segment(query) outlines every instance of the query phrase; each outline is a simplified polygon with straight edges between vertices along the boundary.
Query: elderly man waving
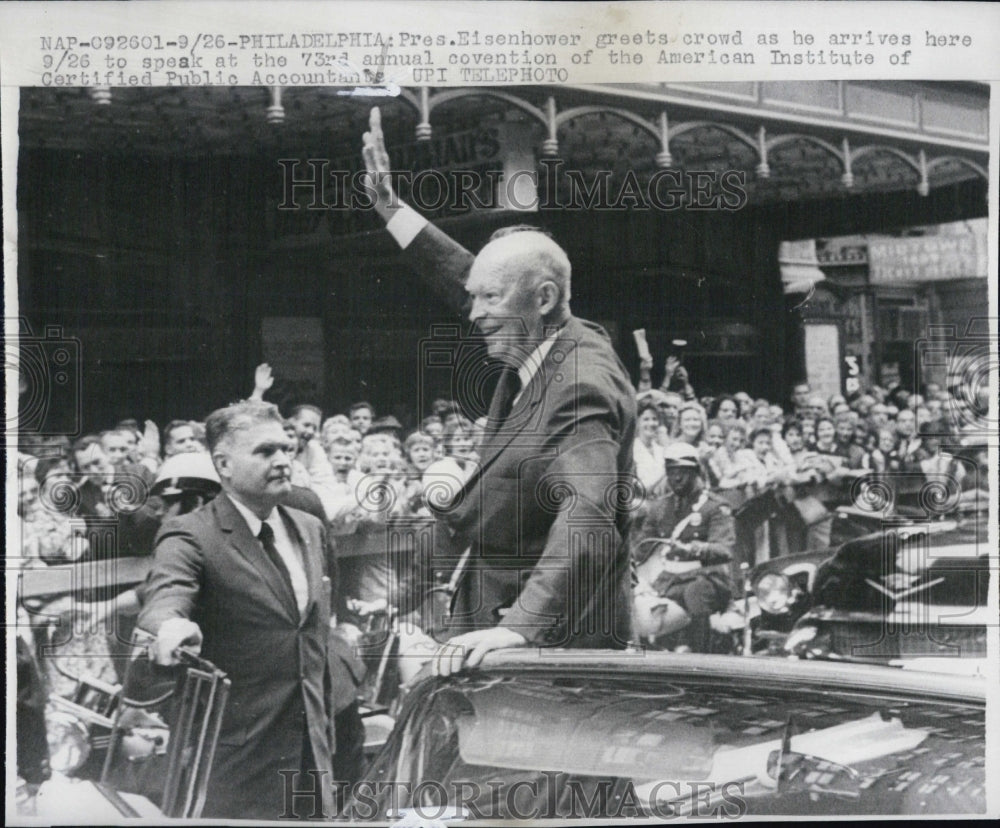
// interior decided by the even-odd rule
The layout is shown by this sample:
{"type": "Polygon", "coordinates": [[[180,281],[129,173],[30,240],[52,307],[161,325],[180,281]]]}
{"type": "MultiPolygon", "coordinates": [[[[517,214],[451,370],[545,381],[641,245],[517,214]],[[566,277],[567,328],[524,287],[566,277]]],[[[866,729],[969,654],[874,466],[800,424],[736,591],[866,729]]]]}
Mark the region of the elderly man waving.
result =
{"type": "Polygon", "coordinates": [[[565,252],[544,232],[522,226],[499,231],[475,257],[397,199],[387,174],[390,168],[376,108],[364,139],[364,156],[377,201],[375,207],[414,268],[443,291],[456,307],[467,306],[474,331],[483,338],[500,376],[491,404],[478,467],[439,514],[443,531],[459,549],[467,549],[453,602],[448,642],[435,657],[438,674],[476,666],[488,651],[512,646],[625,647],[630,637],[629,570],[626,538],[635,422],[635,393],[605,330],[570,314],[571,268],[565,252]]]}

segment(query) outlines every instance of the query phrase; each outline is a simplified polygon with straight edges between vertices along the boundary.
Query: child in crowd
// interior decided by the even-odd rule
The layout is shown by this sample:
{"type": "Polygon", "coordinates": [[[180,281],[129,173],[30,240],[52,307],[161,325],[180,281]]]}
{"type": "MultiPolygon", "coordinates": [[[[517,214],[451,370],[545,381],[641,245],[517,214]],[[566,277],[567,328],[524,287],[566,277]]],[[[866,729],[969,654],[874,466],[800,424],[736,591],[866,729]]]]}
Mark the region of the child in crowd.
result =
{"type": "Polygon", "coordinates": [[[410,514],[430,515],[423,502],[423,475],[435,460],[436,447],[432,437],[421,432],[413,432],[406,440],[404,444],[404,454],[407,464],[404,499],[405,503],[405,511],[410,514]]]}

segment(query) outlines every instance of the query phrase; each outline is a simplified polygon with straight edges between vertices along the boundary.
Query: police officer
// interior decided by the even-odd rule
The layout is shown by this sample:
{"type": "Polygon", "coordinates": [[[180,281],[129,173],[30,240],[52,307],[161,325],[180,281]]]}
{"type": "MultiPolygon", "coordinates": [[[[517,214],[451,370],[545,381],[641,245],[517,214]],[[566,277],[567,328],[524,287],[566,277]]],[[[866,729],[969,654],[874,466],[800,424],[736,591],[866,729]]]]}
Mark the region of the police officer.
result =
{"type": "MultiPolygon", "coordinates": [[[[639,531],[634,553],[638,584],[636,591],[638,606],[649,603],[638,598],[642,593],[655,595],[682,608],[691,620],[669,640],[675,647],[701,652],[709,652],[710,634],[709,616],[725,609],[734,593],[729,571],[735,542],[734,518],[728,504],[705,488],[697,450],[686,443],[674,443],[665,449],[665,470],[670,493],[652,503],[639,531]]],[[[660,634],[669,632],[678,625],[669,625],[659,630],[660,634]]]]}

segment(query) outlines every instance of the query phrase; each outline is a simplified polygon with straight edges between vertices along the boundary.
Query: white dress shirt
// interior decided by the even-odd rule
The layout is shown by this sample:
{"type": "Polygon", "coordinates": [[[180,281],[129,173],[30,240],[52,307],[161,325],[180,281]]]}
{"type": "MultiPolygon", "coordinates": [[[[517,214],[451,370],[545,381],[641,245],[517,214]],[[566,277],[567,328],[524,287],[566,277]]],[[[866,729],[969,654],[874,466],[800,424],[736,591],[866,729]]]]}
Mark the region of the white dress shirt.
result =
{"type": "Polygon", "coordinates": [[[560,331],[556,330],[540,343],[518,368],[517,373],[521,384],[520,390],[514,398],[511,405],[512,408],[517,405],[525,389],[540,369],[545,358],[553,346],[560,331]]]}
{"type": "Polygon", "coordinates": [[[386,228],[402,249],[406,249],[412,241],[430,222],[405,203],[401,203],[399,208],[392,216],[386,224],[386,228]]]}
{"type": "Polygon", "coordinates": [[[273,531],[275,546],[288,571],[300,615],[304,614],[308,601],[308,582],[301,554],[275,507],[264,522],[230,493],[230,499],[247,524],[252,535],[256,538],[260,532],[262,523],[267,522],[273,531]]]}

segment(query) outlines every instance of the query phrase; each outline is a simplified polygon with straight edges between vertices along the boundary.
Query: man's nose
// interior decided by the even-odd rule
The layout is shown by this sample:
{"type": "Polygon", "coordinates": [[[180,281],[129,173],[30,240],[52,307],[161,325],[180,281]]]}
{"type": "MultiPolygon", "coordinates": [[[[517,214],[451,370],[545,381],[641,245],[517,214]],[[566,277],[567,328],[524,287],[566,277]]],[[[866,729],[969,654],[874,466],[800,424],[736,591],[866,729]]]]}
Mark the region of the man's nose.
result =
{"type": "Polygon", "coordinates": [[[485,312],[482,305],[481,300],[477,298],[473,298],[469,310],[469,318],[471,322],[476,322],[485,316],[485,312]]]}

